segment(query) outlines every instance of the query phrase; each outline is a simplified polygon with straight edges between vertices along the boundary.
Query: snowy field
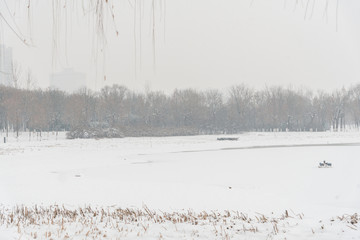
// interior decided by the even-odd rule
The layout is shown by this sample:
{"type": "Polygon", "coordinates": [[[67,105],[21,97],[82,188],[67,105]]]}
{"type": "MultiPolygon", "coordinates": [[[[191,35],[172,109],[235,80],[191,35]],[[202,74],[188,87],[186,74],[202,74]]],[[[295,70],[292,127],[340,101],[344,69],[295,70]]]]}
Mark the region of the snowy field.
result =
{"type": "Polygon", "coordinates": [[[23,133],[19,138],[9,137],[6,143],[0,142],[0,239],[123,239],[327,239],[360,239],[359,225],[360,201],[360,132],[314,133],[247,133],[235,135],[239,141],[217,141],[217,136],[206,136],[80,140],[66,140],[63,134],[44,133],[41,137],[23,133]],[[318,163],[325,160],[333,164],[332,168],[318,168],[318,163]]]}

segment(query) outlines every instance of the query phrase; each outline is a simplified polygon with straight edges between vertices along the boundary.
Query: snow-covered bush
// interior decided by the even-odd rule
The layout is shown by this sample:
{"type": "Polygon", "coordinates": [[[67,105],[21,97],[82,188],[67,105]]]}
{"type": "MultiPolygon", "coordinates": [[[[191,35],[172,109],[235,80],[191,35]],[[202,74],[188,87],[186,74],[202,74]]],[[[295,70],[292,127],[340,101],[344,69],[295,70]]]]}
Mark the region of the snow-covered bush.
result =
{"type": "Polygon", "coordinates": [[[118,129],[114,128],[105,128],[85,127],[78,127],[66,133],[66,135],[68,139],[85,138],[121,138],[124,136],[123,135],[118,129]]]}

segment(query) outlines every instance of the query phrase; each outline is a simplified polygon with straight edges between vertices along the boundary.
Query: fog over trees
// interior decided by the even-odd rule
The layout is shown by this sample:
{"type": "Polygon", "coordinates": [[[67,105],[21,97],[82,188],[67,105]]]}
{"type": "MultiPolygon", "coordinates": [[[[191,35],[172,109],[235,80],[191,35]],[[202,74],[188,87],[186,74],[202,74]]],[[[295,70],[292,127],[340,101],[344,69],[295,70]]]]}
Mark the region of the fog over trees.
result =
{"type": "Polygon", "coordinates": [[[170,95],[157,91],[135,92],[123,86],[116,85],[104,87],[101,91],[94,92],[84,88],[72,94],[53,89],[41,90],[22,89],[14,87],[0,86],[0,127],[4,132],[35,131],[56,131],[92,128],[97,129],[115,129],[125,136],[158,136],[199,134],[238,133],[244,131],[311,131],[342,130],[347,126],[358,127],[360,122],[360,84],[346,89],[337,90],[331,93],[319,91],[315,92],[303,89],[295,89],[273,86],[260,90],[251,89],[243,83],[229,88],[227,92],[221,92],[217,90],[209,90],[199,91],[192,89],[175,89],[170,95]]]}

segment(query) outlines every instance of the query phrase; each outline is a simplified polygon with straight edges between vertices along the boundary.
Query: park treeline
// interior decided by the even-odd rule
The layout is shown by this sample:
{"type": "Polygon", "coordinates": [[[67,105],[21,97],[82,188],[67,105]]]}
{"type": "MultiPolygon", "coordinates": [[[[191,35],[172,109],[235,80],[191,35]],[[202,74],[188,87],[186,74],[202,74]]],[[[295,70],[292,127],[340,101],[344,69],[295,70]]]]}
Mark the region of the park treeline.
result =
{"type": "Polygon", "coordinates": [[[284,88],[279,86],[267,87],[261,90],[255,90],[243,84],[229,87],[226,92],[215,90],[200,91],[192,89],[174,90],[171,94],[155,91],[136,92],[119,85],[107,86],[95,92],[85,88],[71,94],[59,90],[51,89],[43,90],[39,89],[31,90],[0,86],[0,126],[3,131],[70,131],[82,129],[114,129],[124,136],[160,136],[231,133],[237,133],[245,131],[311,131],[342,130],[346,126],[358,126],[360,119],[360,84],[346,89],[345,88],[331,92],[319,91],[315,92],[305,89],[284,88]]]}

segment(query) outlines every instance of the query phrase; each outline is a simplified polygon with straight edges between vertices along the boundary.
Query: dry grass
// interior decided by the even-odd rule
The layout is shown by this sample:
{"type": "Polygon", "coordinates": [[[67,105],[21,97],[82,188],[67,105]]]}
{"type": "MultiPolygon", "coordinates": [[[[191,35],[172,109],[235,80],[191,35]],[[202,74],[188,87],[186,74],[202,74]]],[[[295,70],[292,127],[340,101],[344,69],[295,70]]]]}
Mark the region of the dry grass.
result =
{"type": "MultiPolygon", "coordinates": [[[[145,206],[141,209],[108,207],[104,208],[96,208],[89,206],[81,207],[72,209],[57,205],[47,206],[16,206],[12,208],[1,208],[0,213],[0,232],[5,229],[12,230],[14,236],[29,239],[66,239],[76,237],[83,239],[110,239],[138,237],[151,237],[156,239],[179,238],[185,239],[211,237],[215,239],[233,239],[245,235],[254,235],[265,236],[270,239],[285,237],[288,232],[299,226],[299,222],[303,220],[304,215],[286,211],[278,216],[267,216],[258,212],[253,216],[237,211],[206,211],[196,212],[191,210],[172,212],[155,211],[145,206]]],[[[349,231],[357,230],[357,225],[360,220],[358,214],[352,215],[343,215],[329,221],[329,223],[337,221],[348,227],[349,231]]],[[[321,221],[320,231],[325,231],[324,222],[321,221]]],[[[311,228],[308,232],[316,235],[318,231],[311,228]]]]}
{"type": "Polygon", "coordinates": [[[90,206],[81,207],[74,209],[67,208],[63,206],[54,205],[45,207],[36,205],[31,207],[25,206],[16,206],[10,209],[4,208],[0,210],[0,229],[16,229],[16,235],[21,236],[26,236],[32,239],[66,239],[72,237],[112,239],[116,236],[123,238],[134,236],[138,237],[147,236],[157,237],[161,239],[169,235],[184,235],[195,238],[206,233],[206,236],[212,235],[217,239],[230,239],[237,235],[252,234],[260,233],[259,227],[267,235],[277,235],[282,229],[278,223],[290,218],[299,220],[298,216],[290,216],[287,211],[279,217],[268,217],[260,213],[253,217],[241,212],[235,211],[228,211],[220,212],[216,211],[206,212],[208,211],[195,212],[191,210],[174,212],[170,212],[154,211],[145,206],[141,209],[124,208],[107,207],[109,208],[94,208],[90,206]]]}
{"type": "Polygon", "coordinates": [[[360,221],[360,216],[356,213],[352,215],[347,214],[341,215],[343,216],[338,216],[338,219],[342,222],[346,223],[346,226],[349,228],[357,231],[358,230],[357,225],[360,221]]]}

